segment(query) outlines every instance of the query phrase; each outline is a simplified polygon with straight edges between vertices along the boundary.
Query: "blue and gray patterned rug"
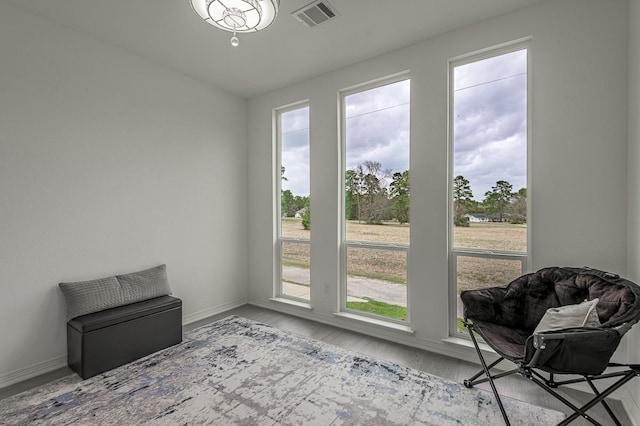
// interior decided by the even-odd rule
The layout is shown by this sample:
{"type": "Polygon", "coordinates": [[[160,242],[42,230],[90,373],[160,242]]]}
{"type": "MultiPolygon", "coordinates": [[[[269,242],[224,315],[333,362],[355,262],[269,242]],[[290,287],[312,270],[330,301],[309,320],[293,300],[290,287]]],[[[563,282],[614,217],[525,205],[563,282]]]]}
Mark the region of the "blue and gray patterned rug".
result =
{"type": "MultiPolygon", "coordinates": [[[[186,333],[182,343],[83,382],[77,375],[71,375],[36,389],[0,401],[0,425],[40,424],[45,425],[200,425],[330,425],[353,424],[380,425],[498,425],[504,423],[492,394],[388,362],[381,361],[234,316],[186,333]]],[[[562,414],[504,397],[504,403],[513,425],[553,425],[564,418],[562,414]]]]}

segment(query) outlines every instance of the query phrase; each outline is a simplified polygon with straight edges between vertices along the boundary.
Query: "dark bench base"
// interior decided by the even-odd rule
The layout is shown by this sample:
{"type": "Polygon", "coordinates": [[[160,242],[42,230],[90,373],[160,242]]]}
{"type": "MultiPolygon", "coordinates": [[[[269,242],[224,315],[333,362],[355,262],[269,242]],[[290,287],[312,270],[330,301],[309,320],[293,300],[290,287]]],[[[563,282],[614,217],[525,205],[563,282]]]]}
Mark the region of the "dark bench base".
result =
{"type": "Polygon", "coordinates": [[[68,364],[79,376],[85,379],[125,364],[157,351],[182,342],[182,300],[168,295],[147,300],[73,318],[67,322],[67,336],[68,364]]]}

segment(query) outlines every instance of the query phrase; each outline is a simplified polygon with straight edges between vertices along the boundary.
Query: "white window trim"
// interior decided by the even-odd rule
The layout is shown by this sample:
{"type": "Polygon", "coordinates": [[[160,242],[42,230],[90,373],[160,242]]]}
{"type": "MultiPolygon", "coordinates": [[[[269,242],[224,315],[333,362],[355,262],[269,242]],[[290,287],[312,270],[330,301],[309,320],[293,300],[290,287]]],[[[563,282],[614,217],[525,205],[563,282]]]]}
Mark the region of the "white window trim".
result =
{"type": "Polygon", "coordinates": [[[272,115],[273,162],[273,185],[274,189],[273,196],[273,217],[275,218],[273,232],[274,237],[273,242],[274,255],[273,258],[273,269],[274,273],[272,295],[271,300],[278,301],[291,301],[297,304],[301,304],[310,308],[310,298],[309,300],[284,294],[282,283],[282,242],[305,244],[312,244],[310,239],[286,237],[282,237],[282,216],[281,207],[282,181],[281,177],[282,157],[282,135],[281,130],[282,126],[281,121],[282,114],[299,109],[311,106],[309,100],[304,100],[273,109],[272,115]]]}
{"type": "Polygon", "coordinates": [[[469,339],[468,334],[460,333],[457,329],[457,256],[464,256],[478,257],[492,259],[518,260],[522,261],[522,274],[527,273],[532,264],[531,254],[532,242],[532,228],[530,219],[532,210],[532,127],[532,36],[520,39],[455,57],[448,60],[448,154],[448,229],[449,277],[448,281],[449,291],[449,313],[448,318],[450,338],[462,338],[469,339]],[[454,127],[453,104],[454,100],[453,73],[455,67],[525,49],[527,52],[527,149],[527,253],[510,251],[454,248],[454,234],[453,213],[454,202],[453,198],[454,138],[454,127]]]}
{"type": "Polygon", "coordinates": [[[410,302],[411,288],[409,274],[410,245],[406,244],[354,241],[346,239],[346,222],[344,205],[345,197],[346,149],[345,98],[350,95],[383,86],[411,79],[410,71],[404,71],[348,87],[338,92],[338,107],[340,171],[339,210],[340,243],[339,252],[339,295],[337,315],[341,315],[356,320],[360,318],[364,322],[386,323],[394,327],[399,326],[410,331],[411,317],[410,302]],[[349,247],[402,251],[406,252],[407,266],[407,317],[406,321],[398,320],[347,308],[347,251],[349,247]]]}

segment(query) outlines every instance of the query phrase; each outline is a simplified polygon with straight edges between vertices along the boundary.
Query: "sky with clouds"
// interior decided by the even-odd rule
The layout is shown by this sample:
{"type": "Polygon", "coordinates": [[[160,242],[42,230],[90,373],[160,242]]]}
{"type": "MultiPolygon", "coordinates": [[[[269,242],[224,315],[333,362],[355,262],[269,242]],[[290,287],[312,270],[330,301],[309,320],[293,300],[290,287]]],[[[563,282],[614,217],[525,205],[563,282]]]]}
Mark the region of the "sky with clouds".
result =
{"type": "MultiPolygon", "coordinates": [[[[474,197],[479,202],[498,180],[505,180],[512,184],[514,192],[526,186],[526,152],[527,148],[526,97],[526,49],[455,67],[453,76],[454,86],[454,146],[453,176],[462,175],[470,182],[474,197]]],[[[410,80],[398,82],[345,96],[346,139],[345,156],[346,169],[352,169],[367,160],[380,162],[384,168],[397,173],[409,169],[409,108],[410,80]]],[[[281,113],[281,158],[287,180],[282,182],[282,188],[291,190],[294,195],[309,195],[309,107],[281,113]]]]}
{"type": "Polygon", "coordinates": [[[309,106],[285,112],[280,115],[281,141],[281,163],[285,170],[284,177],[287,179],[282,181],[282,189],[291,191],[293,195],[308,196],[310,184],[309,157],[309,106]]]}
{"type": "Polygon", "coordinates": [[[512,184],[514,192],[526,186],[527,167],[526,154],[527,147],[526,74],[526,49],[455,67],[454,72],[454,112],[453,116],[454,138],[454,165],[453,176],[463,175],[470,183],[474,198],[479,201],[484,200],[484,195],[499,180],[504,180],[512,184]]]}
{"type": "Polygon", "coordinates": [[[346,96],[344,102],[346,126],[345,162],[347,170],[354,169],[365,161],[376,161],[382,164],[383,169],[389,169],[393,172],[402,172],[409,169],[409,159],[410,127],[409,122],[410,80],[403,80],[395,83],[360,92],[346,96]]]}

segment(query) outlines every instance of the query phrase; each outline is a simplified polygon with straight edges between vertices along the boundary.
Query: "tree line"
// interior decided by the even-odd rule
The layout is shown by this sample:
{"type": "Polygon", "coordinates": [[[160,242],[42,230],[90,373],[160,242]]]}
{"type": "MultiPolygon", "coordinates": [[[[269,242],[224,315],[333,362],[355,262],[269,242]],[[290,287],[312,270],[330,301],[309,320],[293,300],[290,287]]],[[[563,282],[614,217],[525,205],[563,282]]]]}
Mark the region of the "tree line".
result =
{"type": "Polygon", "coordinates": [[[527,193],[526,188],[522,188],[516,192],[513,192],[513,185],[506,181],[502,180],[497,181],[495,186],[485,193],[485,197],[483,201],[477,201],[473,199],[473,194],[468,180],[459,174],[454,178],[453,183],[454,213],[454,224],[457,226],[469,226],[469,215],[479,215],[491,221],[502,222],[506,221],[511,223],[518,224],[526,223],[527,207],[526,203],[527,193]]]}
{"type": "Polygon", "coordinates": [[[409,205],[410,193],[409,170],[394,173],[389,169],[385,169],[379,161],[364,161],[353,169],[347,170],[345,174],[345,215],[348,220],[356,220],[370,224],[381,224],[385,221],[396,220],[402,224],[409,222],[409,205]]]}
{"type": "MultiPolygon", "coordinates": [[[[370,224],[381,224],[385,221],[397,220],[400,224],[409,223],[409,201],[410,195],[409,170],[394,173],[389,169],[384,168],[380,162],[374,161],[365,161],[354,168],[346,171],[345,176],[345,215],[348,220],[354,220],[370,224]]],[[[298,213],[302,218],[302,223],[305,230],[310,228],[310,197],[293,195],[290,190],[281,190],[281,212],[284,217],[295,217],[298,213]]],[[[285,168],[281,167],[281,179],[286,181],[285,168]]]]}
{"type": "MultiPolygon", "coordinates": [[[[369,224],[381,224],[385,221],[395,220],[401,224],[409,223],[410,187],[410,177],[409,170],[394,173],[377,161],[365,161],[352,169],[347,170],[345,174],[345,215],[348,220],[355,220],[369,224]]],[[[483,201],[474,201],[470,183],[464,176],[458,175],[453,179],[454,221],[455,226],[469,226],[470,222],[469,215],[476,215],[495,222],[526,223],[526,203],[527,191],[525,187],[514,193],[512,184],[501,179],[486,193],[483,201]]],[[[293,195],[290,190],[282,190],[281,195],[281,212],[284,217],[295,217],[298,213],[302,218],[303,229],[310,229],[310,197],[293,195]]],[[[286,180],[284,166],[281,170],[281,179],[286,180]]]]}
{"type": "MultiPolygon", "coordinates": [[[[302,218],[302,224],[305,231],[310,229],[310,196],[294,196],[291,191],[287,189],[288,190],[281,190],[281,213],[283,217],[295,217],[298,213],[302,218]]],[[[285,181],[289,180],[285,176],[285,167],[281,165],[281,180],[285,181]]]]}

